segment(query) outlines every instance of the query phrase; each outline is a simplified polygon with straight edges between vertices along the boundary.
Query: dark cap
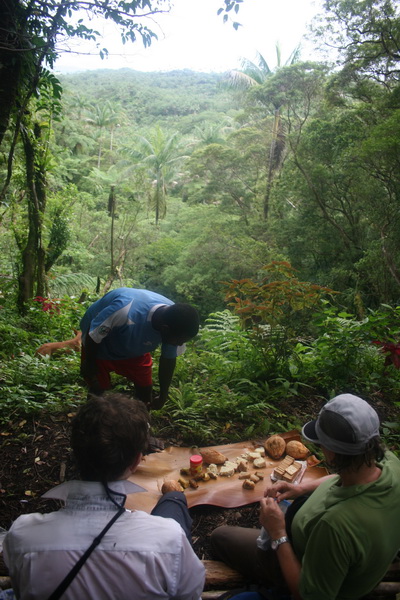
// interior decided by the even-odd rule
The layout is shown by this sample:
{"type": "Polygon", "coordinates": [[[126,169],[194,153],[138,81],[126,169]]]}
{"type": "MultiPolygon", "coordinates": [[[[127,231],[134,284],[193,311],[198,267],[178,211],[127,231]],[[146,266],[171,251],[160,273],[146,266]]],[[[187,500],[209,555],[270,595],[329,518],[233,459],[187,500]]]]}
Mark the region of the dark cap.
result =
{"type": "Polygon", "coordinates": [[[302,434],[306,440],[323,446],[329,450],[344,455],[355,455],[362,454],[365,450],[368,442],[374,437],[379,436],[379,418],[376,412],[366,401],[352,394],[342,394],[329,401],[321,410],[317,419],[306,423],[302,430],[302,434]]]}

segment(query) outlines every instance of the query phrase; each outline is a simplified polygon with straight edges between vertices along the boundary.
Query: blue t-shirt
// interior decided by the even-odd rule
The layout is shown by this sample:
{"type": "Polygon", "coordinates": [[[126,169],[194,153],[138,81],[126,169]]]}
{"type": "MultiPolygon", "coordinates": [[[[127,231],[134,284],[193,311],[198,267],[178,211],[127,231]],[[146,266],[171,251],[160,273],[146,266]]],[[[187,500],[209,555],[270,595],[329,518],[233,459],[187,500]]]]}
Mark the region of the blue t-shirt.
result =
{"type": "Polygon", "coordinates": [[[151,319],[156,309],[162,306],[175,304],[170,300],[159,294],[145,290],[129,288],[119,288],[109,292],[103,297],[90,306],[81,320],[82,339],[84,346],[87,333],[99,346],[97,357],[101,359],[112,360],[126,359],[141,356],[154,350],[161,344],[161,355],[166,358],[176,358],[183,348],[168,344],[162,343],[161,334],[152,327],[151,319]]]}

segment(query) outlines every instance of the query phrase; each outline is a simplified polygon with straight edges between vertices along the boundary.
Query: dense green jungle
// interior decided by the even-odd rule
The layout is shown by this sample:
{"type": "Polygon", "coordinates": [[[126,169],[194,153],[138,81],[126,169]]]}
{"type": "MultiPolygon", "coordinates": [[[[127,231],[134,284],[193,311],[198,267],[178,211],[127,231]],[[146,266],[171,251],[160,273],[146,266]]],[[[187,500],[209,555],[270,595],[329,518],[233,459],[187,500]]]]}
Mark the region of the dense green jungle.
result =
{"type": "MultiPolygon", "coordinates": [[[[269,67],[261,55],[258,62],[243,61],[243,69],[223,74],[184,71],[144,73],[128,69],[92,71],[66,75],[42,68],[27,96],[23,111],[11,110],[1,145],[0,327],[1,339],[0,416],[7,442],[8,430],[30,415],[73,411],[87,396],[79,374],[79,352],[43,357],[34,353],[42,343],[71,339],[87,306],[111,288],[123,286],[146,288],[195,305],[201,314],[201,331],[178,362],[168,403],[152,415],[155,434],[182,443],[223,443],[299,427],[302,418],[334,394],[351,391],[382,407],[383,433],[391,447],[398,449],[400,388],[400,230],[398,226],[400,203],[400,87],[398,77],[400,22],[396,3],[369,2],[370,11],[359,11],[353,3],[333,2],[329,21],[315,30],[315,36],[348,37],[335,64],[301,61],[301,51],[295,52],[287,63],[269,67]]],[[[116,377],[115,388],[129,391],[126,382],[116,377]]]]}

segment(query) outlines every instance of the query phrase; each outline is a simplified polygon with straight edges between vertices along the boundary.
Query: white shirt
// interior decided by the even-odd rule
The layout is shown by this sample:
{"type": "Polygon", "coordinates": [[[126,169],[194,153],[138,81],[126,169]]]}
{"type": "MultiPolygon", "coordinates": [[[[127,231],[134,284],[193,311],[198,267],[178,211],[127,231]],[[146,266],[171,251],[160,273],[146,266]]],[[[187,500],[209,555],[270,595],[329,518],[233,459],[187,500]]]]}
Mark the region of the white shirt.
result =
{"type": "MultiPolygon", "coordinates": [[[[62,597],[63,600],[156,600],[160,599],[189,600],[199,600],[203,588],[205,576],[204,567],[195,554],[179,524],[172,519],[149,515],[147,512],[126,510],[111,527],[85,563],[62,597]]],[[[3,552],[17,598],[24,600],[46,600],[113,516],[117,509],[106,496],[103,486],[96,482],[71,481],[63,484],[46,493],[45,496],[65,500],[65,508],[48,514],[37,513],[19,516],[4,539],[3,552]]],[[[125,493],[133,493],[144,489],[128,481],[119,481],[108,484],[111,489],[125,493]]]]}

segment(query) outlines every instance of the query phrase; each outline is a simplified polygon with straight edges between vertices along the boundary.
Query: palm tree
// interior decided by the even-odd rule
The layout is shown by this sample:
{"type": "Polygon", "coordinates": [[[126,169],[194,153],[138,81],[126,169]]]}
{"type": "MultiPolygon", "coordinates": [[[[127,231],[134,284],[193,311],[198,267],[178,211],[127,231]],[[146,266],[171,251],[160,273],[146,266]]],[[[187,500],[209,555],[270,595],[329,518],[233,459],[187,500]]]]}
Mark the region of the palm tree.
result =
{"type": "Polygon", "coordinates": [[[207,146],[207,145],[215,143],[219,143],[223,144],[226,140],[226,132],[233,128],[231,123],[228,122],[228,117],[224,121],[216,122],[207,122],[200,125],[196,125],[193,131],[195,139],[197,145],[207,146]]]}
{"type": "MultiPolygon", "coordinates": [[[[275,46],[276,56],[276,66],[272,69],[269,67],[268,62],[258,51],[256,63],[244,58],[242,61],[242,70],[231,70],[228,76],[228,83],[233,87],[244,90],[261,85],[281,67],[292,65],[299,60],[301,45],[297,45],[283,65],[281,62],[281,50],[278,41],[275,46]]],[[[268,216],[271,190],[274,177],[282,163],[285,148],[284,135],[281,119],[282,104],[274,105],[273,121],[271,135],[271,141],[268,155],[267,172],[267,179],[263,205],[263,211],[264,219],[267,220],[268,216]]]]}
{"type": "Polygon", "coordinates": [[[167,136],[160,127],[156,127],[148,138],[142,136],[138,137],[138,147],[129,153],[135,157],[141,165],[145,166],[152,183],[153,191],[151,198],[151,206],[155,211],[155,218],[156,226],[166,213],[166,201],[168,189],[172,183],[177,171],[179,163],[185,158],[180,138],[177,133],[167,136]]]}
{"type": "Polygon", "coordinates": [[[106,103],[95,106],[93,116],[86,119],[86,122],[98,128],[98,137],[99,143],[97,164],[97,168],[100,170],[102,150],[102,136],[103,130],[109,128],[110,130],[110,139],[111,137],[110,145],[112,149],[113,131],[118,122],[119,118],[119,114],[117,108],[111,104],[108,100],[106,103]]]}
{"type": "Polygon", "coordinates": [[[80,121],[82,116],[82,112],[88,109],[92,108],[92,105],[88,99],[78,94],[72,96],[69,100],[69,107],[72,109],[76,109],[78,121],[80,121]]]}
{"type": "Polygon", "coordinates": [[[231,70],[228,75],[228,80],[233,87],[245,89],[258,85],[261,85],[282,66],[289,66],[295,63],[299,60],[301,47],[300,44],[296,46],[284,64],[282,64],[280,43],[276,42],[275,46],[276,58],[276,64],[274,68],[270,68],[267,61],[260,52],[256,53],[256,62],[243,58],[241,62],[242,66],[242,70],[231,70]]]}

